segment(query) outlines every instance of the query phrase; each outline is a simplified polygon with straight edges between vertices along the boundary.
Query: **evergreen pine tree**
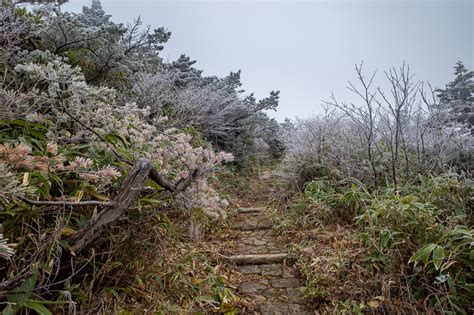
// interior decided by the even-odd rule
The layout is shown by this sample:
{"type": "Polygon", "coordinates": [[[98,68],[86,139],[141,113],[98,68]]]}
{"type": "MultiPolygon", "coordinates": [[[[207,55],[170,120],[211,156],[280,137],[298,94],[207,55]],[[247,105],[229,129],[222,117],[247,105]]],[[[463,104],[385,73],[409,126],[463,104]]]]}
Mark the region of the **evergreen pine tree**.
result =
{"type": "Polygon", "coordinates": [[[474,71],[469,71],[460,60],[459,60],[454,68],[455,79],[451,82],[447,84],[444,90],[438,90],[438,96],[442,105],[446,106],[448,113],[446,120],[447,125],[452,126],[458,125],[472,135],[474,135],[474,71]]]}

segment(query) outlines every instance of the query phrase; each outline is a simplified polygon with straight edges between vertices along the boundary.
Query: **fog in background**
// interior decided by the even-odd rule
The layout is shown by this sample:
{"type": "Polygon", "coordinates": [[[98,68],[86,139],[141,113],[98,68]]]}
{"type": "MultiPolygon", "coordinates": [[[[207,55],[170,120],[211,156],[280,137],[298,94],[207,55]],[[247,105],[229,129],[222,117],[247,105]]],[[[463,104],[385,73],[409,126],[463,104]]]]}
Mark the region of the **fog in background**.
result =
{"type": "MultiPolygon", "coordinates": [[[[457,60],[462,60],[469,69],[473,69],[474,59],[474,1],[390,1],[386,0],[374,1],[258,1],[188,1],[102,0],[103,9],[117,22],[131,22],[133,18],[140,15],[144,23],[156,27],[164,26],[173,33],[162,54],[166,60],[175,60],[183,53],[198,61],[196,67],[204,70],[205,75],[224,75],[241,68],[244,89],[255,92],[257,97],[266,97],[270,90],[280,90],[280,105],[277,113],[269,113],[280,121],[287,117],[306,117],[322,111],[321,101],[329,99],[332,91],[341,100],[352,101],[357,99],[346,90],[347,80],[355,80],[354,64],[363,61],[368,74],[378,68],[377,84],[383,81],[383,71],[392,66],[399,66],[404,60],[409,64],[419,80],[429,81],[435,86],[442,87],[453,79],[452,68],[457,60]]],[[[62,10],[79,12],[83,5],[91,5],[89,0],[71,0],[62,10]]]]}

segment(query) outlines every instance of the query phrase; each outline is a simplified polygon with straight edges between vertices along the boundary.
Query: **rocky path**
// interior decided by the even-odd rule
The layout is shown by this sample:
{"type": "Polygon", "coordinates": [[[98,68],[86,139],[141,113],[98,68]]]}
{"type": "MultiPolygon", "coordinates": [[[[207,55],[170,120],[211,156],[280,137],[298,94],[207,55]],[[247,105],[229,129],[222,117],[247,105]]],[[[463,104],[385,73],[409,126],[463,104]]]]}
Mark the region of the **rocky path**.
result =
{"type": "Polygon", "coordinates": [[[285,250],[285,242],[272,230],[272,226],[264,207],[240,208],[232,230],[228,236],[229,245],[226,251],[230,254],[226,257],[237,266],[237,274],[235,286],[237,295],[249,305],[241,310],[243,314],[314,314],[306,304],[298,288],[302,286],[302,281],[290,265],[291,259],[285,250]]]}

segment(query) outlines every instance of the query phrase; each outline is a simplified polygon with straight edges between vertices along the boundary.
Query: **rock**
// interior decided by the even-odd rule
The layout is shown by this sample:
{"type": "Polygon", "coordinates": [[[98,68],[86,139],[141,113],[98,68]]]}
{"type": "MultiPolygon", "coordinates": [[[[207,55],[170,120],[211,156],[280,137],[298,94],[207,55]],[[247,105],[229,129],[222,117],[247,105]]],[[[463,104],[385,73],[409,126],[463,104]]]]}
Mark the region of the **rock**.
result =
{"type": "Polygon", "coordinates": [[[295,259],[283,250],[284,245],[272,228],[272,224],[267,215],[264,211],[258,211],[254,208],[241,208],[234,224],[234,230],[230,233],[236,236],[231,250],[236,255],[224,257],[230,262],[236,265],[241,274],[245,274],[246,279],[241,280],[242,284],[238,288],[238,293],[245,297],[245,301],[251,301],[253,307],[258,309],[249,308],[257,314],[278,315],[291,314],[295,315],[314,314],[305,309],[303,296],[297,288],[303,283],[297,278],[292,269],[285,266],[295,259]]]}
{"type": "Polygon", "coordinates": [[[255,302],[260,303],[265,302],[266,300],[266,298],[264,296],[260,295],[253,295],[252,298],[255,302]]]}
{"type": "Polygon", "coordinates": [[[253,243],[254,245],[259,246],[265,245],[267,242],[262,240],[255,240],[253,243]]]}
{"type": "Polygon", "coordinates": [[[266,285],[267,287],[269,283],[268,279],[262,278],[260,280],[259,278],[259,283],[262,284],[266,285]]]}
{"type": "Polygon", "coordinates": [[[299,279],[295,278],[281,278],[279,279],[274,279],[271,281],[271,285],[276,288],[287,288],[296,287],[300,286],[301,282],[299,279]]]}
{"type": "Polygon", "coordinates": [[[288,314],[287,311],[288,307],[284,304],[278,303],[263,303],[260,307],[260,311],[262,315],[280,315],[288,314]]]}
{"type": "Polygon", "coordinates": [[[277,289],[270,287],[266,289],[262,294],[270,300],[276,301],[277,300],[276,297],[277,297],[279,292],[278,291],[277,289]]]}
{"type": "Polygon", "coordinates": [[[293,300],[294,301],[299,301],[303,300],[303,297],[299,289],[295,288],[286,288],[286,293],[289,299],[293,300]]]}
{"type": "Polygon", "coordinates": [[[271,264],[267,265],[261,265],[262,275],[266,275],[279,276],[282,274],[283,270],[283,265],[281,264],[271,264]]]}
{"type": "Polygon", "coordinates": [[[255,293],[259,291],[264,291],[262,290],[266,289],[266,286],[262,284],[253,282],[246,282],[248,283],[243,283],[238,289],[240,293],[255,293]]]}
{"type": "Polygon", "coordinates": [[[241,266],[238,268],[241,273],[248,274],[259,274],[261,271],[260,267],[257,265],[243,265],[245,266],[241,266]]]}
{"type": "Polygon", "coordinates": [[[260,311],[262,315],[285,315],[292,314],[296,315],[296,314],[300,315],[305,314],[311,314],[311,313],[305,310],[304,306],[297,304],[288,304],[282,303],[266,302],[268,303],[263,303],[260,307],[260,311]]]}

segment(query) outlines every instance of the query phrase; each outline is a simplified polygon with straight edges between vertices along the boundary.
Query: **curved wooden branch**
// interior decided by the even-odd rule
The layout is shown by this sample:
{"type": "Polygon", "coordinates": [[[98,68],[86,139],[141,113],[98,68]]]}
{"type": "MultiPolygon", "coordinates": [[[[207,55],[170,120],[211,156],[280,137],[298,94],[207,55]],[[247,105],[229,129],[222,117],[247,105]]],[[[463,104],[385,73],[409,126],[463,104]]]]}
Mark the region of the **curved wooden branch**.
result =
{"type": "Polygon", "coordinates": [[[188,176],[179,180],[175,183],[172,182],[153,168],[152,162],[144,158],[140,158],[133,167],[124,181],[117,195],[112,202],[99,204],[109,207],[101,211],[98,215],[94,217],[79,231],[73,236],[71,247],[74,253],[79,253],[90,245],[108,226],[119,218],[130,206],[135,201],[142,190],[147,179],[151,179],[166,190],[173,192],[182,192],[198,177],[204,174],[204,171],[200,169],[195,170],[188,176]]]}
{"type": "Polygon", "coordinates": [[[141,158],[137,162],[127,176],[119,192],[113,202],[116,206],[104,210],[94,217],[79,231],[73,236],[72,243],[72,249],[74,253],[79,253],[92,243],[102,232],[108,225],[118,219],[138,196],[143,187],[145,182],[148,178],[153,167],[151,162],[147,159],[141,158]]]}
{"type": "Polygon", "coordinates": [[[195,179],[202,175],[203,172],[199,169],[196,169],[188,176],[179,180],[175,183],[169,181],[166,177],[161,174],[155,169],[153,168],[150,173],[150,179],[152,180],[165,189],[172,192],[181,192],[185,190],[195,179]]]}

